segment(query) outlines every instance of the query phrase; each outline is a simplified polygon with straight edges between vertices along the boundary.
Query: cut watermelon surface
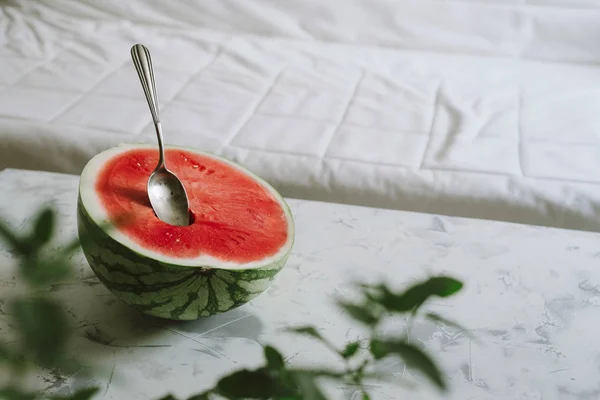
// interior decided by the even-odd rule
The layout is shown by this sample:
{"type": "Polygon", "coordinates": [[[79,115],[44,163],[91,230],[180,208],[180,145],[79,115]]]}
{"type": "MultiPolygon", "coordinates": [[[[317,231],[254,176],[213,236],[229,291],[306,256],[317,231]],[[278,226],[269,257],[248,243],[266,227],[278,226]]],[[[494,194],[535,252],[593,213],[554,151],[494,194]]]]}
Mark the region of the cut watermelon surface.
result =
{"type": "Polygon", "coordinates": [[[149,145],[123,145],[102,152],[89,161],[80,177],[78,209],[78,226],[80,235],[89,235],[93,240],[82,242],[82,249],[92,269],[103,283],[119,298],[146,314],[173,319],[192,319],[225,311],[245,303],[265,290],[287,260],[294,241],[294,226],[290,211],[282,197],[265,181],[233,162],[189,148],[169,147],[165,151],[166,166],[180,178],[188,194],[192,223],[188,226],[173,226],[159,220],[154,213],[147,196],[147,182],[158,161],[157,148],[149,145]],[[124,216],[129,218],[127,224],[110,229],[103,228],[106,222],[113,222],[124,216]]]}

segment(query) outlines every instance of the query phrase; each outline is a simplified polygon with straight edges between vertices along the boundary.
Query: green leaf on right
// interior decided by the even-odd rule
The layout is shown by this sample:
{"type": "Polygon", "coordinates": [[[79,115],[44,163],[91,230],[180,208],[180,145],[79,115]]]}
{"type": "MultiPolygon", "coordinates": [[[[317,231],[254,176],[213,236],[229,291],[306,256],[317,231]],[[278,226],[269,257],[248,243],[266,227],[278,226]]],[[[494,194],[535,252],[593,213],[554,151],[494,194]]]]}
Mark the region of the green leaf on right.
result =
{"type": "Polygon", "coordinates": [[[376,314],[373,310],[373,308],[366,305],[358,305],[350,303],[343,301],[337,301],[338,306],[345,310],[352,318],[369,326],[375,325],[379,320],[380,316],[376,314]]]}
{"type": "Polygon", "coordinates": [[[374,358],[378,360],[390,355],[398,355],[406,364],[408,368],[419,370],[422,373],[434,383],[440,390],[446,390],[446,384],[441,372],[430,356],[425,353],[424,351],[413,345],[402,341],[392,340],[372,339],[370,347],[371,352],[374,358]]]}
{"type": "Polygon", "coordinates": [[[311,336],[318,339],[323,340],[323,338],[314,326],[300,326],[298,327],[287,328],[284,330],[291,332],[304,335],[311,336]]]}
{"type": "Polygon", "coordinates": [[[463,283],[453,278],[441,276],[442,277],[434,277],[412,286],[403,292],[399,293],[392,292],[388,287],[383,284],[375,286],[363,287],[369,299],[380,304],[389,311],[396,312],[414,312],[430,297],[435,296],[444,298],[455,294],[463,288],[463,283]]]}
{"type": "Polygon", "coordinates": [[[33,238],[37,246],[40,247],[48,242],[51,238],[54,231],[55,223],[55,211],[50,208],[44,208],[40,213],[36,219],[34,229],[33,238]]]}
{"type": "Polygon", "coordinates": [[[43,298],[26,298],[12,301],[9,305],[16,329],[22,343],[22,350],[28,352],[32,358],[44,367],[52,367],[58,364],[69,337],[68,321],[61,305],[49,299],[43,298]]]}
{"type": "Polygon", "coordinates": [[[443,298],[451,296],[455,294],[461,290],[463,286],[463,283],[451,277],[440,276],[438,277],[433,277],[426,281],[425,285],[428,289],[431,295],[439,296],[443,298]]]}
{"type": "Polygon", "coordinates": [[[282,356],[274,347],[270,346],[265,346],[264,351],[265,357],[267,361],[268,367],[269,369],[277,371],[284,369],[285,364],[282,356]]]}
{"type": "Polygon", "coordinates": [[[353,343],[348,343],[344,349],[343,351],[342,349],[341,356],[346,359],[347,359],[351,357],[356,354],[360,347],[359,343],[357,342],[351,342],[353,343]]]}
{"type": "Polygon", "coordinates": [[[193,395],[187,398],[187,400],[210,400],[210,398],[209,396],[212,391],[208,391],[208,392],[201,393],[199,394],[193,395]]]}
{"type": "Polygon", "coordinates": [[[267,399],[279,394],[281,388],[279,384],[273,377],[266,368],[261,368],[256,370],[249,370],[245,369],[236,371],[231,374],[220,379],[217,385],[218,392],[223,395],[230,398],[242,398],[267,399]]]}
{"type": "Polygon", "coordinates": [[[177,400],[177,398],[170,394],[169,394],[167,395],[166,395],[160,398],[159,400],[177,400]]]}

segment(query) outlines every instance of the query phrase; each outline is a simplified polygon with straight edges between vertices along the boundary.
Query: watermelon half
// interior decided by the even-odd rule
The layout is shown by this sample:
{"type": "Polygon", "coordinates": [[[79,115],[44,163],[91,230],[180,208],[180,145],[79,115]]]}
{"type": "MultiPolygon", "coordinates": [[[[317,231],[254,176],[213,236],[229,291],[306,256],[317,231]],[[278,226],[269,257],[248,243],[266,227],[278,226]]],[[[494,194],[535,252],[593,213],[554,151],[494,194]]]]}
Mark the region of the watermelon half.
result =
{"type": "Polygon", "coordinates": [[[160,221],[151,209],[146,190],[147,182],[159,159],[156,146],[136,144],[119,146],[100,153],[88,162],[81,174],[77,209],[79,235],[89,236],[90,240],[82,242],[82,248],[89,265],[104,285],[120,299],[145,314],[168,319],[189,320],[224,312],[247,302],[264,291],[287,261],[294,242],[294,223],[289,209],[283,198],[266,182],[243,167],[225,159],[189,148],[168,146],[165,153],[167,167],[181,179],[188,194],[192,223],[188,226],[174,226],[160,221]],[[127,223],[107,228],[107,224],[113,223],[123,216],[127,217],[127,223]]]}

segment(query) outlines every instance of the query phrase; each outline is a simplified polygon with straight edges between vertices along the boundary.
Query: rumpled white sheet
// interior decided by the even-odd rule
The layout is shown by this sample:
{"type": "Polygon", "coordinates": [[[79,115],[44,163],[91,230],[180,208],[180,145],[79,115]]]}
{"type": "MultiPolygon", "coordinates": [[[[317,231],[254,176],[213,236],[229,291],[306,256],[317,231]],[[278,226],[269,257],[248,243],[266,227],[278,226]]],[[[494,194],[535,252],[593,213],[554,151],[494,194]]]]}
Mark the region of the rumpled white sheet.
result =
{"type": "Polygon", "coordinates": [[[85,0],[0,1],[0,166],[77,173],[96,152],[122,142],[154,142],[149,113],[128,54],[132,43],[143,42],[152,50],[167,142],[205,149],[241,162],[275,185],[285,196],[581,229],[600,230],[600,67],[600,1],[554,1],[482,0],[478,1],[388,0],[241,0],[166,2],[158,0],[102,1],[85,0]]]}

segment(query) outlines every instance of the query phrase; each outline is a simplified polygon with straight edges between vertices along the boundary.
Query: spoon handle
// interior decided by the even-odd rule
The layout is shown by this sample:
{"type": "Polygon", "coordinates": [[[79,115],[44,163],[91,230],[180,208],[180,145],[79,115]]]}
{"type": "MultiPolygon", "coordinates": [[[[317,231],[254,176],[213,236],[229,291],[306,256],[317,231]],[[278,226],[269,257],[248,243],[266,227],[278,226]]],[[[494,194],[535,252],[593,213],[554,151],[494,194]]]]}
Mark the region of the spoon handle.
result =
{"type": "Polygon", "coordinates": [[[144,45],[136,44],[131,49],[131,56],[146,97],[154,122],[156,123],[160,122],[158,108],[158,102],[155,85],[154,75],[150,53],[144,45]]]}
{"type": "Polygon", "coordinates": [[[131,54],[136,70],[144,91],[147,102],[151,112],[157,135],[159,147],[159,167],[164,165],[164,153],[162,131],[159,116],[159,110],[158,101],[155,84],[153,68],[150,54],[147,48],[141,44],[135,44],[131,49],[131,54]]]}

